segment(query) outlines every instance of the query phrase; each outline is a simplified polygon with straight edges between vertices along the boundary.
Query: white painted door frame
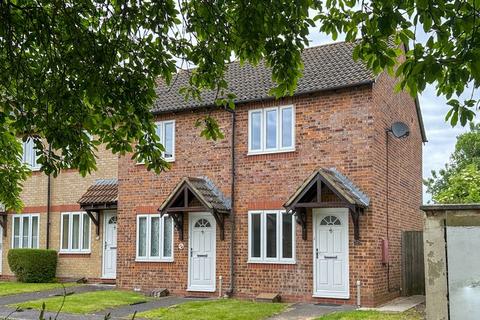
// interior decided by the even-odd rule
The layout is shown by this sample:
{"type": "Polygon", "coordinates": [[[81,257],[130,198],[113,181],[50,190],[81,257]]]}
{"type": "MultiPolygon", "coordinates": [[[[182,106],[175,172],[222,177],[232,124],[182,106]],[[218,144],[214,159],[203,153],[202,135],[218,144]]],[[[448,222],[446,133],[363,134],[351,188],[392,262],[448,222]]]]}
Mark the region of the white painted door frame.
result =
{"type": "Polygon", "coordinates": [[[191,212],[188,217],[189,223],[188,263],[188,284],[187,291],[210,292],[214,292],[216,289],[216,222],[213,216],[209,212],[203,213],[191,212]],[[211,226],[212,236],[212,240],[213,262],[211,267],[212,277],[212,281],[211,285],[207,286],[196,286],[192,284],[192,264],[193,240],[192,233],[195,222],[199,220],[199,218],[206,218],[210,222],[211,226]]]}
{"type": "Polygon", "coordinates": [[[349,262],[349,216],[347,208],[315,208],[312,210],[313,214],[313,285],[313,297],[348,299],[350,298],[350,285],[349,262]],[[345,263],[342,274],[346,282],[346,287],[344,291],[333,291],[317,290],[317,283],[317,263],[319,263],[319,259],[317,259],[317,249],[318,225],[322,219],[328,215],[332,215],[340,218],[341,223],[344,228],[343,237],[343,246],[345,254],[345,263]]]}
{"type": "MultiPolygon", "coordinates": [[[[102,278],[105,279],[115,279],[116,277],[116,261],[117,247],[116,249],[117,244],[115,240],[115,244],[114,248],[110,248],[110,250],[115,250],[115,268],[114,272],[106,273],[106,266],[105,259],[107,258],[106,253],[107,247],[108,245],[106,237],[107,235],[107,229],[109,225],[108,223],[110,219],[110,218],[118,216],[116,211],[104,211],[103,214],[104,217],[103,222],[103,242],[102,265],[102,278]]],[[[117,233],[117,228],[115,228],[113,232],[117,233]]],[[[115,235],[115,239],[116,241],[116,237],[115,235]]]]}

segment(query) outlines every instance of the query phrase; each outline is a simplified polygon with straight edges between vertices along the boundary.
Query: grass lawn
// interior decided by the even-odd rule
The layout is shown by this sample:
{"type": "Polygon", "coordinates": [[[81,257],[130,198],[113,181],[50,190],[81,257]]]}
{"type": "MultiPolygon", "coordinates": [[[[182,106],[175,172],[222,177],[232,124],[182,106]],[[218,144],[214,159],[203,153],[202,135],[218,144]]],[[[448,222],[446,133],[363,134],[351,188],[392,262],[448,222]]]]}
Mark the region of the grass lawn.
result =
{"type": "MultiPolygon", "coordinates": [[[[131,304],[149,300],[150,299],[139,293],[125,291],[109,290],[107,291],[96,291],[70,295],[66,297],[65,303],[62,309],[62,312],[84,314],[95,312],[112,307],[131,304]]],[[[44,301],[46,306],[46,310],[54,312],[58,311],[63,301],[63,296],[37,300],[11,305],[12,307],[31,308],[40,310],[44,301]]]]}
{"type": "Polygon", "coordinates": [[[316,320],[420,320],[424,318],[420,315],[416,310],[412,309],[402,313],[389,313],[374,311],[356,311],[342,312],[338,312],[323,316],[316,320]]]}
{"type": "Polygon", "coordinates": [[[274,303],[261,303],[231,299],[224,299],[220,300],[195,301],[177,305],[167,308],[160,308],[136,314],[138,318],[172,320],[194,319],[199,320],[221,319],[224,320],[251,320],[264,319],[285,310],[288,304],[274,303]]]}
{"type": "MultiPolygon", "coordinates": [[[[48,290],[62,288],[62,284],[58,283],[31,283],[9,282],[0,282],[0,296],[3,296],[17,294],[33,292],[48,290]]],[[[66,287],[74,286],[77,283],[64,283],[63,285],[66,287]]]]}

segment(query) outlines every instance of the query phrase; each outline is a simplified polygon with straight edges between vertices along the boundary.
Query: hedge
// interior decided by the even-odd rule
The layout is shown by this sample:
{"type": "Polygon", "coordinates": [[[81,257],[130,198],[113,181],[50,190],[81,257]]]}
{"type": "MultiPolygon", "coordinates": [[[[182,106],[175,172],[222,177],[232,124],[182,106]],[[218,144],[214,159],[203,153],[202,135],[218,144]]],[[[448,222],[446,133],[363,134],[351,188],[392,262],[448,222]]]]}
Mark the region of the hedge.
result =
{"type": "Polygon", "coordinates": [[[10,249],[8,253],[8,261],[10,268],[15,275],[18,281],[30,283],[40,283],[53,282],[55,279],[57,263],[57,253],[55,250],[37,249],[10,249]]]}

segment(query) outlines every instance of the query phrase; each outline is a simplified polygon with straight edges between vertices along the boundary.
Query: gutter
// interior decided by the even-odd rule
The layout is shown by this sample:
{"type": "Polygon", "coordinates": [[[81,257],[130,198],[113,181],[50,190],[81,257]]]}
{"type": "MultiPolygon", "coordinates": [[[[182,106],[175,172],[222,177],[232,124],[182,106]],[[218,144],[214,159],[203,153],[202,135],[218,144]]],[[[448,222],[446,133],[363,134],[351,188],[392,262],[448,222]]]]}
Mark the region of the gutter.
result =
{"type": "MultiPolygon", "coordinates": [[[[279,100],[285,98],[289,98],[316,93],[352,88],[359,87],[366,85],[371,85],[375,83],[375,79],[371,79],[347,85],[342,85],[316,89],[308,90],[296,93],[290,96],[285,96],[281,98],[277,99],[271,96],[245,99],[242,99],[234,102],[236,105],[262,101],[279,100]]],[[[188,111],[197,112],[203,109],[209,109],[213,107],[219,107],[212,103],[206,103],[196,106],[185,106],[180,108],[164,110],[153,110],[151,111],[153,115],[158,115],[172,113],[188,111]]]]}

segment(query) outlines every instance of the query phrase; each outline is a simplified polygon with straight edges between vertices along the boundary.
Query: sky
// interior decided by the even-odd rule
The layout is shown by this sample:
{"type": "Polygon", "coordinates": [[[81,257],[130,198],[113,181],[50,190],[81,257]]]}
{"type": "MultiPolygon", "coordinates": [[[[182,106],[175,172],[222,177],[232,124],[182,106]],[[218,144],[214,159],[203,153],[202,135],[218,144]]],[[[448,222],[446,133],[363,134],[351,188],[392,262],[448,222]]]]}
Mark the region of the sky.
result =
{"type": "MultiPolygon", "coordinates": [[[[457,136],[462,133],[468,131],[468,127],[462,127],[458,125],[452,129],[450,124],[445,121],[445,116],[449,109],[445,97],[437,97],[434,86],[428,86],[425,90],[419,97],[420,105],[428,142],[423,145],[423,179],[427,178],[431,176],[431,171],[441,169],[449,160],[450,156],[454,149],[457,136]]],[[[311,30],[310,34],[311,46],[313,46],[332,42],[331,38],[318,32],[318,30],[311,30]]],[[[424,186],[423,202],[427,203],[431,200],[431,196],[425,192],[424,186]]],[[[340,35],[338,40],[343,40],[340,35]]]]}

